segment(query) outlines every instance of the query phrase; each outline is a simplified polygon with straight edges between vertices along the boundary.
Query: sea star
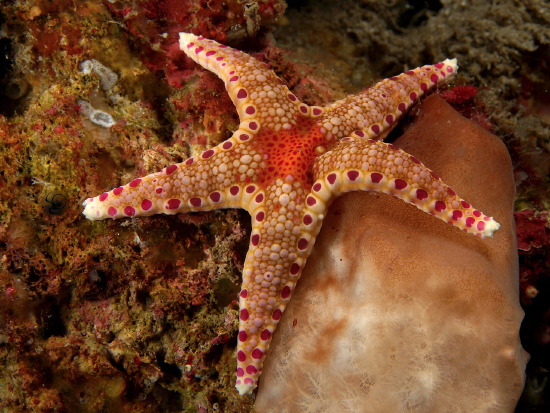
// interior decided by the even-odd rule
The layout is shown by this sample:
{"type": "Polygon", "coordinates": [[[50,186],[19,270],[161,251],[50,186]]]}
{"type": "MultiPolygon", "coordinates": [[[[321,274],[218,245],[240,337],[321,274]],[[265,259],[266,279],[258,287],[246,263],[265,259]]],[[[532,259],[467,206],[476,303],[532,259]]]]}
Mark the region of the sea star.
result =
{"type": "Polygon", "coordinates": [[[311,251],[329,205],[333,199],[343,193],[356,190],[369,190],[391,194],[468,232],[483,237],[492,235],[500,225],[461,199],[430,170],[412,156],[393,146],[379,141],[394,127],[399,119],[422,94],[455,76],[457,68],[456,59],[422,67],[385,80],[357,95],[351,95],[326,107],[309,106],[301,102],[267,66],[242,52],[192,34],[180,33],[180,48],[191,58],[223,79],[230,96],[237,108],[241,123],[231,138],[197,156],[84,201],[84,215],[91,220],[203,211],[225,208],[243,208],[252,215],[252,232],[243,272],[243,282],[240,294],[240,320],[238,338],[236,387],[240,394],[250,394],[256,386],[271,338],[311,251]]]}

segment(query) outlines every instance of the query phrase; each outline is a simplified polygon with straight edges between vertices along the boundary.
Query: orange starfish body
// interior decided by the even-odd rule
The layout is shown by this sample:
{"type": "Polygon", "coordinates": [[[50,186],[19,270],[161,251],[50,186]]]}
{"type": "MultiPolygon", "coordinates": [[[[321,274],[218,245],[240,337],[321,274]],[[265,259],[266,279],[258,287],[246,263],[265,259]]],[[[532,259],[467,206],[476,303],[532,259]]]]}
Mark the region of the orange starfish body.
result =
{"type": "Polygon", "coordinates": [[[224,208],[244,208],[252,215],[252,232],[243,272],[243,282],[240,294],[240,320],[238,338],[236,387],[240,394],[250,394],[256,386],[272,336],[304,267],[331,201],[342,193],[357,190],[369,190],[391,194],[463,230],[482,237],[491,236],[500,225],[461,199],[430,170],[412,156],[393,146],[380,141],[419,97],[431,89],[453,77],[457,69],[456,59],[418,68],[379,83],[371,88],[325,107],[309,106],[299,101],[267,66],[242,52],[192,34],[180,33],[180,48],[191,58],[223,79],[241,120],[239,128],[230,139],[194,157],[84,201],[84,215],[91,220],[205,211],[224,208]]]}

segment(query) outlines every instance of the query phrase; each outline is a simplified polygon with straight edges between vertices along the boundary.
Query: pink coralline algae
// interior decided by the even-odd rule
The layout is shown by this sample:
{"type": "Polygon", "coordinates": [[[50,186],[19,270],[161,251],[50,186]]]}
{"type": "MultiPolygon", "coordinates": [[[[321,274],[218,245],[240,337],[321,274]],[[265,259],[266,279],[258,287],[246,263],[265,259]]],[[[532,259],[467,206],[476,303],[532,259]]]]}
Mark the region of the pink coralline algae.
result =
{"type": "Polygon", "coordinates": [[[260,27],[272,24],[285,10],[286,4],[280,0],[271,0],[259,2],[245,2],[233,0],[226,1],[218,0],[201,1],[189,0],[139,0],[129,5],[120,1],[107,5],[112,13],[123,21],[126,28],[143,47],[140,50],[140,56],[151,71],[163,71],[170,85],[181,88],[184,81],[188,80],[191,73],[182,63],[183,54],[177,46],[178,32],[193,30],[219,41],[225,41],[228,37],[235,41],[254,35],[260,27]],[[151,25],[149,21],[162,21],[163,25],[151,25]]]}
{"type": "Polygon", "coordinates": [[[518,249],[524,251],[528,251],[532,248],[541,248],[541,247],[550,245],[550,231],[547,211],[536,215],[532,210],[525,210],[515,213],[516,228],[518,245],[518,249]]]}

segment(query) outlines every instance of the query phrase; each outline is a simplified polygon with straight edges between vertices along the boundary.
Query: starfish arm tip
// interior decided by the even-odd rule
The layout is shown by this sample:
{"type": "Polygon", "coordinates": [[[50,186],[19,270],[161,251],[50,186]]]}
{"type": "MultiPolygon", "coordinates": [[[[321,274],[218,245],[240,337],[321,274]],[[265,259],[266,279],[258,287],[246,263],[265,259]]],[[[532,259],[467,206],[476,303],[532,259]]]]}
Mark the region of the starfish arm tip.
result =
{"type": "Polygon", "coordinates": [[[195,40],[196,40],[197,36],[191,33],[180,32],[179,35],[180,40],[179,41],[180,45],[180,49],[184,50],[183,49],[185,45],[186,46],[190,41],[195,40]]]}
{"type": "Polygon", "coordinates": [[[102,219],[107,218],[106,211],[102,211],[96,198],[87,198],[81,205],[84,206],[84,210],[82,212],[85,217],[89,220],[93,221],[102,219]]]}
{"type": "Polygon", "coordinates": [[[457,58],[448,58],[444,60],[443,63],[448,64],[454,67],[454,68],[458,68],[459,67],[457,63],[457,58]]]}
{"type": "Polygon", "coordinates": [[[481,237],[484,238],[493,237],[494,233],[502,226],[491,217],[489,221],[485,221],[485,226],[484,230],[480,233],[481,237]]]}
{"type": "Polygon", "coordinates": [[[451,59],[447,59],[442,62],[446,67],[450,66],[452,69],[453,70],[451,74],[453,75],[457,73],[459,67],[457,63],[457,58],[453,58],[451,59]]]}
{"type": "Polygon", "coordinates": [[[240,396],[252,394],[252,391],[256,388],[256,384],[247,384],[243,382],[239,383],[238,382],[235,386],[240,396]]]}

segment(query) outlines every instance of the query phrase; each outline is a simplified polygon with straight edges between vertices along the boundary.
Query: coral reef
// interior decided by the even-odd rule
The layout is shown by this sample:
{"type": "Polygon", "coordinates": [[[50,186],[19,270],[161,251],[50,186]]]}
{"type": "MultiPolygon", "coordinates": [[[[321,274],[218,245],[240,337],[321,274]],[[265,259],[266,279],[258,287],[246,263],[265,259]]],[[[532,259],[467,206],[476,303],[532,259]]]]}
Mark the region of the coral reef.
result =
{"type": "Polygon", "coordinates": [[[170,1],[148,0],[7,0],[0,7],[0,408],[10,412],[128,411],[251,412],[254,400],[239,398],[233,388],[238,317],[236,297],[250,231],[248,216],[233,210],[89,225],[81,214],[80,202],[94,193],[183,160],[228,138],[238,126],[238,117],[220,80],[193,64],[177,49],[177,32],[186,31],[204,35],[246,51],[270,66],[302,102],[321,105],[345,96],[396,72],[447,57],[458,57],[461,74],[444,97],[462,113],[503,139],[512,157],[517,190],[516,215],[520,247],[521,301],[526,313],[521,340],[532,357],[527,370],[527,386],[516,412],[544,412],[548,407],[550,272],[548,166],[550,162],[548,25],[550,12],[547,2],[537,0],[488,3],[480,0],[418,2],[418,7],[406,1],[290,1],[286,16],[284,0],[192,0],[170,1]],[[101,87],[101,73],[83,73],[81,63],[94,60],[118,76],[112,88],[101,87]],[[113,118],[109,128],[94,124],[83,112],[80,100],[113,118]]]}

